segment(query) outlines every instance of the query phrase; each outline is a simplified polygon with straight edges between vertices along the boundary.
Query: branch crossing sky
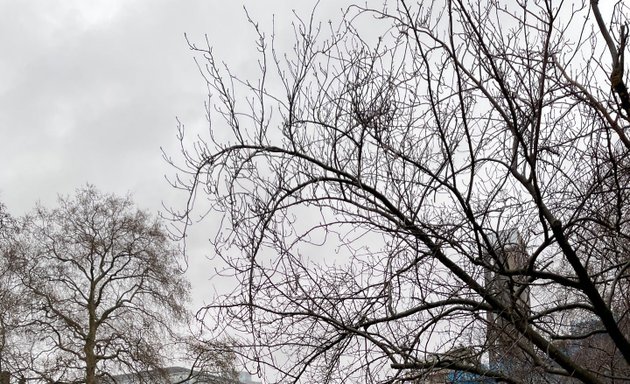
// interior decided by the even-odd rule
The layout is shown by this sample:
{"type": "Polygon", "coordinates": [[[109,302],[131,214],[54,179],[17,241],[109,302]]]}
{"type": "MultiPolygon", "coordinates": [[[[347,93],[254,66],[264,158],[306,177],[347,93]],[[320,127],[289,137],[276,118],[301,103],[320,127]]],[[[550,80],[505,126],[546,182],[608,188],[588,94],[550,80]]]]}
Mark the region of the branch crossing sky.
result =
{"type": "MultiPolygon", "coordinates": [[[[277,34],[287,34],[285,41],[291,42],[294,1],[146,0],[0,0],[3,21],[0,25],[0,154],[0,199],[13,215],[19,216],[31,210],[38,201],[47,206],[54,204],[58,194],[72,194],[75,189],[91,183],[104,192],[122,195],[131,192],[140,208],[156,213],[164,204],[176,206],[184,203],[186,197],[169,187],[163,176],[175,173],[161,157],[161,146],[173,156],[177,156],[176,116],[188,127],[203,130],[206,126],[204,103],[207,98],[207,89],[184,38],[185,32],[192,42],[203,43],[206,34],[216,53],[236,71],[244,72],[256,70],[255,32],[248,24],[243,6],[247,7],[250,15],[270,32],[274,16],[277,34]]],[[[195,305],[201,304],[208,295],[208,282],[214,263],[206,259],[213,254],[207,240],[215,232],[219,217],[209,219],[195,230],[191,240],[189,273],[194,289],[195,305]]],[[[333,0],[320,5],[321,12],[338,18],[342,4],[333,0]]],[[[315,1],[299,1],[298,13],[307,16],[315,1]]]]}

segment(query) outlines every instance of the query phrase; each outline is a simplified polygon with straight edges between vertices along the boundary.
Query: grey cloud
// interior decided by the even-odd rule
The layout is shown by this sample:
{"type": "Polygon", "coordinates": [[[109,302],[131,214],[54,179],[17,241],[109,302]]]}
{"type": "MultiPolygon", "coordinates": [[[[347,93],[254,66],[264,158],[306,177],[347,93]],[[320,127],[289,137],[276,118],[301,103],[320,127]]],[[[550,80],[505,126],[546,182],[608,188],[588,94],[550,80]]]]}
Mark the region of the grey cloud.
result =
{"type": "MultiPolygon", "coordinates": [[[[254,18],[267,33],[271,31],[272,14],[276,14],[276,31],[283,48],[289,50],[293,40],[291,9],[299,5],[299,13],[307,15],[314,1],[264,0],[235,1],[113,0],[22,0],[0,2],[3,21],[0,25],[0,168],[0,198],[14,215],[26,212],[40,199],[44,205],[53,203],[58,193],[67,194],[89,181],[105,192],[125,193],[131,191],[140,205],[155,212],[160,209],[162,199],[169,205],[181,205],[186,198],[165,184],[164,174],[173,175],[173,170],[161,159],[160,146],[176,157],[176,115],[192,130],[203,130],[206,126],[204,104],[207,91],[183,37],[184,32],[195,42],[203,42],[206,33],[216,53],[236,71],[252,78],[256,77],[255,34],[246,20],[242,5],[246,5],[254,18]]],[[[209,276],[212,269],[199,260],[211,253],[207,242],[219,220],[211,217],[194,231],[195,237],[190,239],[191,262],[197,263],[195,280],[204,285],[203,275],[209,276]]],[[[335,14],[342,5],[336,1],[321,3],[319,14],[335,14]]]]}

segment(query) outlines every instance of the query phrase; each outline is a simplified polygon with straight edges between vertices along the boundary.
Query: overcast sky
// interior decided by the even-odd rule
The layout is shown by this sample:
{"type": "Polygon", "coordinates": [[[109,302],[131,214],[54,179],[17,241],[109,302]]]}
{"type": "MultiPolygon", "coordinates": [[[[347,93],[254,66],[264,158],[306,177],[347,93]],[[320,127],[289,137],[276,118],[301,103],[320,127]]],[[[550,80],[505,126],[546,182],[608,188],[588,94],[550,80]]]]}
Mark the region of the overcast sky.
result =
{"type": "MultiPolygon", "coordinates": [[[[225,59],[237,71],[249,71],[255,59],[254,35],[246,20],[243,5],[266,28],[270,27],[273,14],[278,34],[289,34],[292,8],[299,7],[298,12],[303,14],[313,7],[314,1],[253,0],[249,1],[227,0],[0,0],[0,14],[4,15],[0,28],[0,184],[0,199],[14,216],[20,215],[32,209],[37,201],[48,206],[54,204],[58,194],[69,194],[87,183],[93,184],[104,192],[122,194],[131,192],[140,207],[157,213],[162,201],[170,205],[183,204],[185,196],[175,193],[164,180],[164,175],[174,173],[161,158],[160,147],[173,155],[177,155],[176,116],[189,127],[205,127],[204,103],[207,89],[196,67],[184,38],[184,32],[194,41],[202,42],[206,33],[219,58],[225,59]]],[[[204,257],[212,256],[206,240],[219,219],[204,224],[193,233],[189,273],[194,289],[195,305],[202,303],[212,290],[208,280],[212,273],[212,266],[204,257]]],[[[343,3],[331,0],[320,3],[320,13],[335,19],[343,3]]]]}

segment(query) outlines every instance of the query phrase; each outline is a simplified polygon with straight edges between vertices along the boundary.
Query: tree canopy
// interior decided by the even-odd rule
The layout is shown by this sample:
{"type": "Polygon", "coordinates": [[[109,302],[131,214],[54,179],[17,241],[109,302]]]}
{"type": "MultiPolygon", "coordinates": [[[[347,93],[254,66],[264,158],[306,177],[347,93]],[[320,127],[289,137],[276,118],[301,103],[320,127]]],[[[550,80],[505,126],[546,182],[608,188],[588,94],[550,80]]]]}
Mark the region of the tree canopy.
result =
{"type": "Polygon", "coordinates": [[[129,373],[150,369],[160,371],[167,363],[164,358],[173,357],[168,348],[173,348],[177,328],[186,325],[189,285],[178,265],[178,251],[160,221],[135,207],[131,199],[103,194],[89,186],[79,190],[74,197],[60,197],[56,208],[48,209],[40,206],[22,220],[18,234],[13,236],[4,258],[11,261],[11,273],[18,282],[13,289],[20,294],[23,306],[10,310],[21,316],[18,332],[14,334],[11,343],[21,353],[13,358],[21,368],[18,376],[52,382],[96,383],[114,374],[129,373]]]}
{"type": "Polygon", "coordinates": [[[623,1],[611,2],[601,11],[599,1],[473,1],[415,2],[399,0],[372,9],[358,3],[344,12],[339,22],[318,22],[316,9],[309,17],[295,17],[293,51],[279,51],[274,31],[266,33],[252,20],[257,43],[259,79],[250,81],[223,64],[211,47],[191,44],[211,93],[208,106],[209,134],[189,141],[181,126],[182,155],[171,160],[178,170],[175,186],[189,191],[188,205],[176,215],[188,226],[203,201],[223,216],[221,229],[212,238],[214,248],[240,285],[208,306],[206,321],[220,332],[241,336],[238,351],[281,382],[404,382],[460,373],[514,384],[533,381],[601,383],[628,379],[630,362],[629,137],[630,110],[624,61],[629,11],[623,1]]]}

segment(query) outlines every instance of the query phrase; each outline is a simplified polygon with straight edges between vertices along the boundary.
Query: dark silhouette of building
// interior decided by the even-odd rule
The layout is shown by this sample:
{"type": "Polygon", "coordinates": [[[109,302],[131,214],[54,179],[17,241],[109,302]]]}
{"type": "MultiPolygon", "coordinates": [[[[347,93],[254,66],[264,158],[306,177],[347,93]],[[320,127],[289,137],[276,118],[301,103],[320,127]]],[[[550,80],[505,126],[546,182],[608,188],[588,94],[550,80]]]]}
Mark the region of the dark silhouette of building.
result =
{"type": "Polygon", "coordinates": [[[526,341],[514,327],[514,322],[527,322],[530,312],[530,291],[527,280],[521,272],[526,268],[529,260],[524,242],[517,230],[514,230],[500,232],[491,239],[492,246],[485,254],[485,262],[487,267],[485,271],[485,285],[491,295],[498,299],[507,310],[505,313],[490,310],[487,314],[487,328],[486,343],[490,368],[509,374],[523,375],[528,373],[528,357],[525,351],[527,347],[526,341]],[[504,317],[509,312],[510,320],[504,317]]]}

